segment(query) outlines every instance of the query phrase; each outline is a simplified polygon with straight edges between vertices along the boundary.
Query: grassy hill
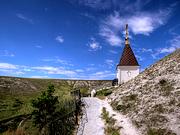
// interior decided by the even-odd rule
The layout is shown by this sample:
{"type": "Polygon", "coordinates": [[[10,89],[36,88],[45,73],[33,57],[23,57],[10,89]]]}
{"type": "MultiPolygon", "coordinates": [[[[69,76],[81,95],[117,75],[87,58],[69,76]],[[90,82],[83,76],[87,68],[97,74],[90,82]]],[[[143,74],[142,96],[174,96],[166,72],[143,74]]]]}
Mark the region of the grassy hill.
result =
{"type": "Polygon", "coordinates": [[[75,88],[80,88],[82,93],[86,94],[90,91],[89,90],[95,87],[103,87],[111,85],[111,81],[105,80],[71,80],[51,79],[38,79],[26,78],[10,77],[0,76],[0,120],[6,119],[12,117],[19,115],[26,114],[30,113],[32,110],[31,103],[30,101],[35,98],[40,94],[42,90],[46,90],[49,84],[54,84],[56,89],[55,94],[56,94],[60,97],[59,98],[64,100],[69,98],[70,94],[70,90],[71,91],[75,88]]]}
{"type": "Polygon", "coordinates": [[[159,61],[148,68],[143,72],[133,79],[123,84],[119,87],[114,90],[110,97],[112,106],[117,110],[131,118],[133,123],[141,130],[144,135],[180,135],[180,49],[179,49],[159,61]]]}

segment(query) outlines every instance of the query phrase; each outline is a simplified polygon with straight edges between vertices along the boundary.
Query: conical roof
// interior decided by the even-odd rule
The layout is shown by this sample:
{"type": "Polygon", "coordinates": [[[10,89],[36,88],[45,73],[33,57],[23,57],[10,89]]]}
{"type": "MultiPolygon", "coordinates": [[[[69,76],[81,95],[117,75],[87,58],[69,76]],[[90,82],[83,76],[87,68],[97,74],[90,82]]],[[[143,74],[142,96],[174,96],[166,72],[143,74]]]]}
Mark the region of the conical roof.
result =
{"type": "Polygon", "coordinates": [[[128,33],[128,26],[126,23],[126,32],[125,45],[121,58],[118,65],[116,66],[139,66],[138,62],[132,50],[129,42],[128,33]]]}

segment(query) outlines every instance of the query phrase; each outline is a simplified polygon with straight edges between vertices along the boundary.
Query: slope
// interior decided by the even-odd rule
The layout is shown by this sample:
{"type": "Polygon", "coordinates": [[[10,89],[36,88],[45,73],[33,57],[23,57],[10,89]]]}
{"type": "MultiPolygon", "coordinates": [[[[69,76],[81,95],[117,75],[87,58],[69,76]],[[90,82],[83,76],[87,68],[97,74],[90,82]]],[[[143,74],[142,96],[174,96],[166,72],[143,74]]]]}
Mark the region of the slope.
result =
{"type": "Polygon", "coordinates": [[[176,51],[162,59],[138,75],[138,76],[117,88],[115,88],[113,94],[110,95],[109,98],[114,109],[118,110],[123,114],[130,118],[135,125],[141,130],[143,134],[148,135],[180,135],[180,49],[176,50],[176,51]]]}

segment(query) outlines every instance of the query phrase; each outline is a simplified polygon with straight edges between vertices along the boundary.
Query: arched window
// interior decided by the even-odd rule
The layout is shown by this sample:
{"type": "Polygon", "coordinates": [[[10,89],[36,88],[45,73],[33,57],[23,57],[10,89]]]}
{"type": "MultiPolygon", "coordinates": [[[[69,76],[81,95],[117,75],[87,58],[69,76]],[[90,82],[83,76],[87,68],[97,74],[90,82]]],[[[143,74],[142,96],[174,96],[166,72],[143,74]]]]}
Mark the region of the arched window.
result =
{"type": "Polygon", "coordinates": [[[129,71],[127,73],[129,78],[131,76],[131,72],[129,71]]]}

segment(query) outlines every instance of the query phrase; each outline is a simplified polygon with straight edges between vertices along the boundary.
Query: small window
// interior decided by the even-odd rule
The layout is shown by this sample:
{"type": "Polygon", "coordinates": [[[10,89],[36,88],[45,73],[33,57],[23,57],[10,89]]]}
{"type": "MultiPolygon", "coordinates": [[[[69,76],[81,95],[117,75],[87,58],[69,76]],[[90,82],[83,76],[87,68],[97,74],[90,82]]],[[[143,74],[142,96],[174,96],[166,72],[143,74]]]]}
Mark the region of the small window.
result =
{"type": "Polygon", "coordinates": [[[129,78],[131,76],[131,72],[129,71],[127,73],[129,78]]]}

